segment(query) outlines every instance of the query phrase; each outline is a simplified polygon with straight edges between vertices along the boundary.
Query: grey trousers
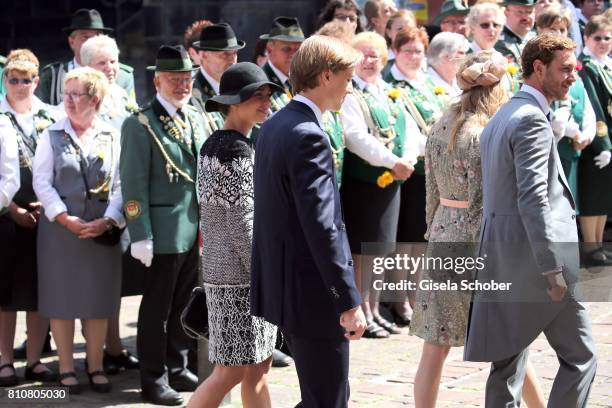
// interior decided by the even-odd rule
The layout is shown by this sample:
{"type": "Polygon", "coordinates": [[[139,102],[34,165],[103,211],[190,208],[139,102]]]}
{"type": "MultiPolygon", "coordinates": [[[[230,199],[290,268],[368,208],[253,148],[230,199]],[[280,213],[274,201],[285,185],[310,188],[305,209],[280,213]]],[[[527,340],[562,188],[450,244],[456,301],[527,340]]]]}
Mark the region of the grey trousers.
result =
{"type": "MultiPolygon", "coordinates": [[[[596,369],[595,345],[592,337],[590,320],[583,306],[572,299],[568,301],[567,305],[545,329],[544,333],[549,343],[556,353],[560,364],[548,401],[548,408],[579,408],[586,407],[591,385],[595,377],[596,369]]],[[[528,356],[528,348],[510,358],[492,363],[489,377],[487,381],[485,407],[490,408],[511,408],[520,406],[522,390],[528,356]]]]}

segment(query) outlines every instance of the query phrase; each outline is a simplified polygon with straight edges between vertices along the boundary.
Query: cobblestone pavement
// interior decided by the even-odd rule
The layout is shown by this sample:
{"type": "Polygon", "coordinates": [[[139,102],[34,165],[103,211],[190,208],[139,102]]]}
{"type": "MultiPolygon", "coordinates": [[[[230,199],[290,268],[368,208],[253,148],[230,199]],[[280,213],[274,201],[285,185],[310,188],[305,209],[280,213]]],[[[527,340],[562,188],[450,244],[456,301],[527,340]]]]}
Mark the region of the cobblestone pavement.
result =
{"type": "MultiPolygon", "coordinates": [[[[404,333],[383,340],[362,339],[351,344],[351,363],[350,372],[351,394],[351,407],[388,408],[413,406],[413,383],[422,345],[421,340],[404,333]]],[[[488,372],[489,364],[462,362],[462,348],[454,348],[451,352],[443,372],[438,407],[478,407],[484,404],[484,387],[488,372]]],[[[70,404],[46,404],[46,407],[149,407],[140,400],[138,375],[136,371],[125,372],[110,378],[113,385],[113,392],[107,395],[99,395],[89,390],[83,366],[84,343],[77,324],[76,368],[79,379],[85,387],[82,395],[72,396],[70,404]]],[[[586,305],[592,319],[599,360],[597,376],[593,385],[589,404],[589,408],[612,407],[612,303],[590,303],[586,305]]],[[[294,367],[281,369],[272,369],[269,380],[274,407],[293,407],[299,400],[299,388],[294,367]]],[[[546,395],[550,390],[555,373],[559,365],[555,355],[544,337],[540,336],[531,346],[531,357],[546,395]]],[[[136,322],[140,297],[123,298],[121,321],[124,343],[131,351],[135,351],[136,322]]],[[[24,313],[19,315],[16,344],[23,340],[25,330],[24,313]]],[[[241,407],[239,388],[231,393],[231,406],[241,407]]],[[[57,359],[54,355],[43,359],[57,370],[57,359]]],[[[16,404],[11,402],[10,407],[43,407],[43,404],[16,404]]],[[[20,361],[16,366],[19,376],[23,376],[24,362],[20,361]]],[[[602,279],[612,277],[612,269],[599,275],[602,279]]],[[[590,282],[593,288],[599,287],[597,278],[590,282]]],[[[184,393],[185,400],[189,399],[189,393],[184,393]]]]}

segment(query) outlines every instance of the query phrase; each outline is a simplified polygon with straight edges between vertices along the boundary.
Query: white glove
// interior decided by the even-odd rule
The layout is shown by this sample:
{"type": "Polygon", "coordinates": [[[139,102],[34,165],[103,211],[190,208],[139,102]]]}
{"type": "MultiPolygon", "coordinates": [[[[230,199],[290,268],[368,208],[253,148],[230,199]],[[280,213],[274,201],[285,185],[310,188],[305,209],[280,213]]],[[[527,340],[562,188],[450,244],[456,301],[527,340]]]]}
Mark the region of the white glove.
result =
{"type": "Polygon", "coordinates": [[[611,160],[612,154],[609,150],[605,150],[607,151],[602,151],[598,156],[594,157],[595,164],[599,169],[603,169],[605,167],[609,164],[611,160]]]}
{"type": "Polygon", "coordinates": [[[565,135],[566,131],[566,127],[569,121],[570,117],[570,111],[569,107],[561,107],[554,111],[551,126],[557,142],[565,135]]]}
{"type": "Polygon", "coordinates": [[[570,118],[569,122],[567,124],[565,131],[565,136],[569,137],[571,139],[575,139],[580,129],[579,125],[575,122],[573,118],[570,118]]]}
{"type": "Polygon", "coordinates": [[[131,244],[131,255],[136,259],[142,262],[146,267],[150,267],[153,257],[153,240],[141,240],[131,244]]]}

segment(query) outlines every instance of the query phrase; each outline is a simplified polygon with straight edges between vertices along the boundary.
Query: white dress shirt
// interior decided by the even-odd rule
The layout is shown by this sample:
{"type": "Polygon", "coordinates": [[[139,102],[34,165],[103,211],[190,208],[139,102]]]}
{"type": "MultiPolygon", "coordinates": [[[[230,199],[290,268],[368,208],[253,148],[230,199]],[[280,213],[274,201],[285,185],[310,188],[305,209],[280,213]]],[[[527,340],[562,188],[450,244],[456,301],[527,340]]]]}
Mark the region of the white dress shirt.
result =
{"type": "Polygon", "coordinates": [[[272,70],[279,79],[283,85],[287,82],[288,78],[288,76],[286,75],[276,67],[273,64],[269,59],[268,62],[272,70]]]}
{"type": "Polygon", "coordinates": [[[0,208],[8,207],[20,187],[20,180],[19,159],[16,132],[11,123],[9,118],[4,115],[0,117],[0,208]]]}
{"type": "Polygon", "coordinates": [[[156,97],[158,101],[167,112],[168,113],[170,117],[174,117],[178,109],[178,108],[164,98],[161,94],[157,93],[156,97]]]}
{"type": "Polygon", "coordinates": [[[550,107],[546,98],[542,92],[537,89],[526,84],[523,84],[519,90],[534,96],[545,115],[547,116],[550,111],[550,107]]]}
{"type": "Polygon", "coordinates": [[[0,102],[0,112],[8,112],[12,113],[21,129],[25,135],[31,135],[34,129],[34,114],[38,113],[41,109],[45,109],[56,121],[62,118],[65,114],[63,108],[63,104],[60,111],[57,106],[45,105],[37,96],[32,96],[32,107],[27,113],[19,113],[15,111],[8,101],[5,95],[0,102]]]}
{"type": "Polygon", "coordinates": [[[306,97],[300,94],[293,96],[293,100],[303,103],[309,107],[312,110],[316,117],[319,127],[323,128],[322,121],[322,113],[320,109],[313,101],[306,97]]]}
{"type": "MultiPolygon", "coordinates": [[[[92,148],[95,140],[93,136],[102,131],[112,132],[115,136],[114,141],[117,145],[113,148],[118,154],[120,150],[120,139],[116,130],[110,125],[99,119],[95,119],[92,128],[79,138],[71,125],[70,120],[66,117],[47,128],[40,137],[33,163],[33,188],[44,209],[48,219],[53,222],[57,215],[67,211],[67,207],[62,200],[53,185],[54,177],[54,158],[49,136],[49,130],[60,130],[65,131],[82,151],[86,157],[92,148]]],[[[108,206],[103,216],[112,218],[120,228],[126,224],[122,212],[123,199],[121,193],[119,171],[119,161],[117,157],[111,188],[108,206]]]]}
{"type": "Polygon", "coordinates": [[[202,74],[206,80],[211,86],[216,95],[220,95],[220,83],[207,73],[207,71],[201,66],[200,65],[200,70],[202,74]]]}
{"type": "MultiPolygon", "coordinates": [[[[394,154],[377,139],[370,134],[363,112],[355,95],[348,94],[344,101],[340,112],[346,141],[346,148],[366,161],[373,166],[392,169],[400,158],[394,154]]],[[[426,140],[419,130],[418,126],[412,117],[404,109],[404,114],[406,118],[406,141],[402,157],[415,164],[418,156],[423,154],[426,140]]],[[[385,91],[385,82],[378,77],[376,84],[368,84],[355,74],[354,79],[358,88],[362,90],[366,88],[377,98],[387,98],[385,91]]]]}
{"type": "Polygon", "coordinates": [[[439,86],[443,88],[448,95],[452,98],[459,96],[462,92],[457,83],[456,78],[453,78],[452,84],[445,81],[433,67],[429,66],[427,70],[427,74],[435,86],[439,86]]]}

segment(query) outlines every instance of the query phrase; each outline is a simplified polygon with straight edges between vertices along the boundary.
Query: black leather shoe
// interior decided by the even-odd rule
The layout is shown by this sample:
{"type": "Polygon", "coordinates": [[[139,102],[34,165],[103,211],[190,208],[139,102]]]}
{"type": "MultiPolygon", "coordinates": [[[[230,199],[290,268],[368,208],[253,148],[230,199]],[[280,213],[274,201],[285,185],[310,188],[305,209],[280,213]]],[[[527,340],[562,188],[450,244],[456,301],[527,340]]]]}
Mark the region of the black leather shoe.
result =
{"type": "Polygon", "coordinates": [[[70,395],[76,394],[80,394],[81,392],[81,388],[79,383],[73,384],[71,385],[65,384],[61,381],[68,378],[75,378],[76,380],[76,376],[75,372],[67,372],[65,373],[60,373],[59,378],[59,386],[63,387],[67,387],[70,395]]]}
{"type": "Polygon", "coordinates": [[[42,364],[39,360],[31,366],[27,366],[25,370],[25,380],[32,381],[49,382],[53,382],[57,380],[57,374],[49,369],[47,369],[41,372],[34,372],[34,368],[42,364]]]}
{"type": "Polygon", "coordinates": [[[139,369],[139,360],[132,354],[129,351],[125,350],[118,355],[112,355],[104,351],[103,362],[104,371],[110,375],[115,375],[119,373],[122,368],[127,369],[139,369]]]}
{"type": "Polygon", "coordinates": [[[277,349],[274,349],[272,355],[272,367],[285,367],[289,366],[293,363],[293,359],[281,351],[277,349]]]}
{"type": "Polygon", "coordinates": [[[103,383],[97,383],[93,381],[93,378],[98,376],[106,378],[105,372],[101,370],[97,370],[90,373],[88,372],[89,383],[92,390],[98,393],[107,393],[111,391],[111,386],[109,382],[103,383]]]}
{"type": "Polygon", "coordinates": [[[177,391],[182,392],[191,392],[195,391],[198,386],[198,377],[190,371],[185,369],[181,373],[173,375],[169,375],[169,383],[172,388],[177,391]]]}
{"type": "Polygon", "coordinates": [[[150,388],[143,388],[141,394],[141,398],[145,401],[156,405],[173,406],[181,405],[184,401],[182,396],[176,391],[170,387],[166,385],[161,386],[150,388]]]}
{"type": "Polygon", "coordinates": [[[5,364],[0,366],[0,371],[7,367],[12,369],[13,374],[6,376],[1,376],[0,379],[0,386],[3,387],[12,387],[18,385],[19,383],[18,376],[17,378],[16,373],[13,363],[8,363],[10,364],[5,364]]]}
{"type": "MultiPolygon", "coordinates": [[[[26,359],[26,350],[27,340],[24,340],[20,346],[16,347],[13,351],[13,355],[15,359],[26,359]]],[[[51,347],[50,340],[51,338],[50,333],[47,333],[47,337],[43,346],[42,355],[43,356],[49,355],[53,351],[51,347]]]]}

